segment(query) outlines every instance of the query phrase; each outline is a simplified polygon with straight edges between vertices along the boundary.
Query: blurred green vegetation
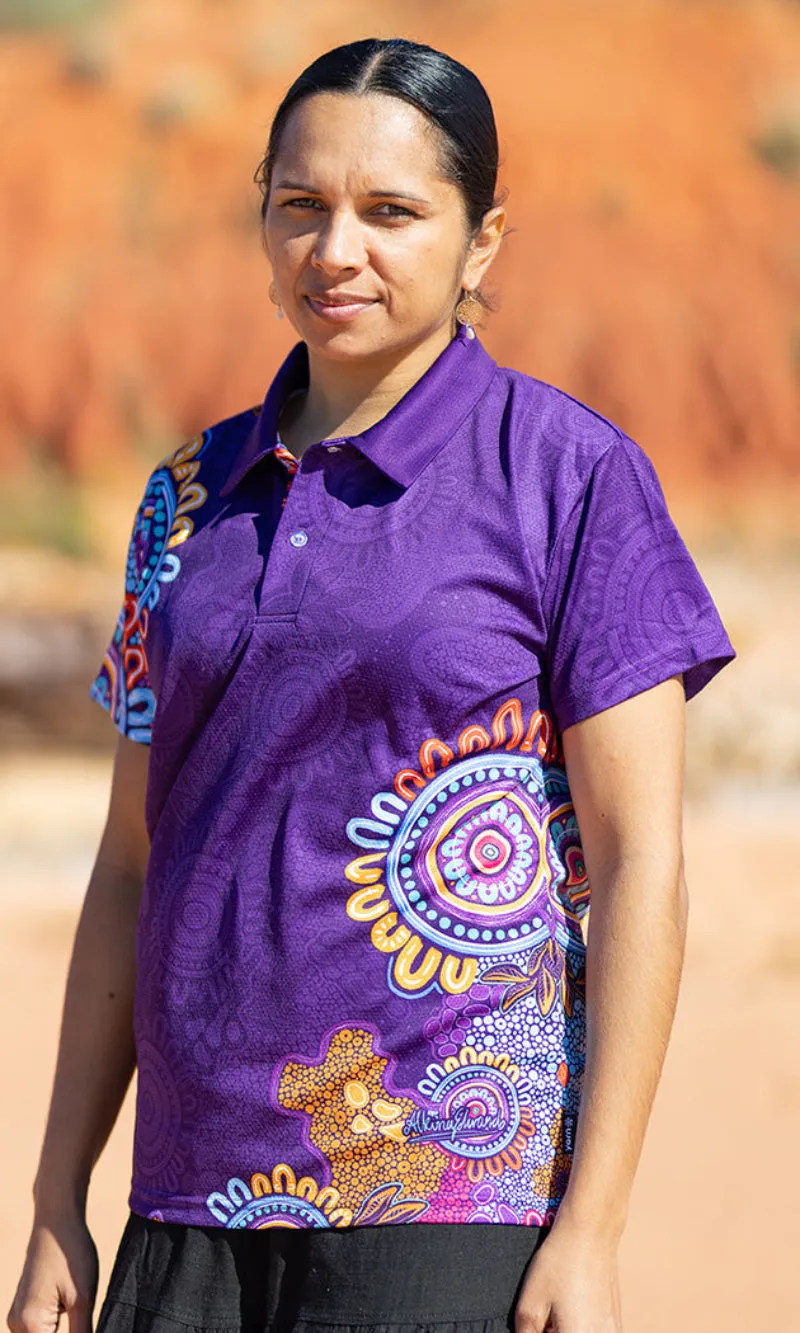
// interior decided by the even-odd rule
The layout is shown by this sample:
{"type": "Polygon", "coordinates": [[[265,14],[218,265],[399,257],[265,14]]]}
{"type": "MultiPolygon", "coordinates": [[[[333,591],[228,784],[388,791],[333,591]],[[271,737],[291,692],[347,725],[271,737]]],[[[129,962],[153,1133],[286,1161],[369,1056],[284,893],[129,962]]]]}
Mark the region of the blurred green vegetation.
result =
{"type": "Polygon", "coordinates": [[[0,545],[46,548],[68,557],[87,559],[93,554],[88,517],[80,487],[66,477],[60,469],[41,462],[25,476],[7,480],[0,491],[0,545]]]}
{"type": "Polygon", "coordinates": [[[786,177],[800,177],[800,116],[796,119],[788,116],[775,121],[752,140],[752,147],[760,161],[775,172],[786,177]]]}
{"type": "Polygon", "coordinates": [[[91,18],[114,7],[116,0],[0,0],[0,29],[18,30],[55,28],[91,18]]]}

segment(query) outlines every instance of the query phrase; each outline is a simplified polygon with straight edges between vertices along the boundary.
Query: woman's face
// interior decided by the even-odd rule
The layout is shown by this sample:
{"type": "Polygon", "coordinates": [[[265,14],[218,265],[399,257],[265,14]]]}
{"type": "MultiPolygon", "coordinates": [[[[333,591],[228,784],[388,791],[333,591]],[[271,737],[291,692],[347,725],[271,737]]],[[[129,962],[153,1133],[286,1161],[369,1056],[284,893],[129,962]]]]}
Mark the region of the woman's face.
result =
{"type": "Polygon", "coordinates": [[[438,131],[418,109],[391,96],[319,93],[297,105],[283,129],[272,174],[263,234],[282,308],[302,339],[319,355],[345,360],[392,356],[449,330],[461,288],[475,288],[499,245],[505,213],[499,207],[486,216],[480,235],[470,239],[461,189],[442,177],[438,156],[438,131]]]}

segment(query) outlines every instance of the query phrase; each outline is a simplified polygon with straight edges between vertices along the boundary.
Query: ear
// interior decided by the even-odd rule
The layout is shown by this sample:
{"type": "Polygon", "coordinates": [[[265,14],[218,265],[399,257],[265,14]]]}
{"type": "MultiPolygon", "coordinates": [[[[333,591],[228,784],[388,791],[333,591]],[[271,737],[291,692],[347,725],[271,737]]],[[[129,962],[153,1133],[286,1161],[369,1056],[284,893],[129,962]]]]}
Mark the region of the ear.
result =
{"type": "Polygon", "coordinates": [[[477,288],[498,252],[505,229],[507,217],[505,208],[500,204],[491,209],[484,215],[480,229],[470,241],[462,276],[462,287],[467,290],[473,290],[477,288]]]}

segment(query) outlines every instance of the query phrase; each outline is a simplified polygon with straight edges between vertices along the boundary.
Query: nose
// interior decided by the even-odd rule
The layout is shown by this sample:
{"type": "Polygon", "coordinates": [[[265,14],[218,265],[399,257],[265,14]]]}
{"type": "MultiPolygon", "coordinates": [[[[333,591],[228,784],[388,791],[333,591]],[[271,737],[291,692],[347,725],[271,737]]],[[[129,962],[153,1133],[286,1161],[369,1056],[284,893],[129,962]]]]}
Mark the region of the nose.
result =
{"type": "Polygon", "coordinates": [[[331,210],[325,217],[325,222],[318,232],[311,260],[313,267],[330,275],[334,275],[346,271],[359,271],[365,264],[364,243],[360,220],[351,210],[331,210]]]}

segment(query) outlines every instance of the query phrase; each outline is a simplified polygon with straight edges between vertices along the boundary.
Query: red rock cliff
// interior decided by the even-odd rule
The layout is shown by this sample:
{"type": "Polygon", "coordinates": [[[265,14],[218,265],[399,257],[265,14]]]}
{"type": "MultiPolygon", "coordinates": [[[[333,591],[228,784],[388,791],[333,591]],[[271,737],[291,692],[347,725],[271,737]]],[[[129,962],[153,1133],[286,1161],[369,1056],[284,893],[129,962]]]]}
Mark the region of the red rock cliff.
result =
{"type": "Polygon", "coordinates": [[[61,34],[7,36],[0,53],[3,148],[0,164],[3,360],[0,372],[0,460],[7,476],[44,456],[77,478],[129,480],[174,442],[260,398],[291,335],[267,301],[268,271],[258,240],[258,193],[252,180],[277,98],[303,64],[327,45],[372,33],[409,35],[440,45],[476,68],[496,104],[513,227],[493,282],[500,302],[484,336],[496,357],[564,387],[619,422],[647,448],[670,489],[709,480],[797,479],[800,459],[800,7],[788,0],[688,3],[642,0],[497,0],[493,4],[314,2],[291,6],[236,0],[198,5],[190,0],[130,0],[91,25],[61,34]]]}

